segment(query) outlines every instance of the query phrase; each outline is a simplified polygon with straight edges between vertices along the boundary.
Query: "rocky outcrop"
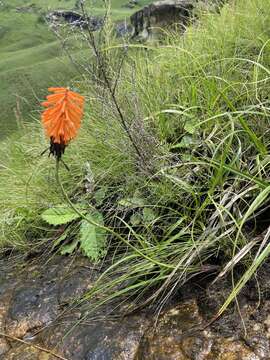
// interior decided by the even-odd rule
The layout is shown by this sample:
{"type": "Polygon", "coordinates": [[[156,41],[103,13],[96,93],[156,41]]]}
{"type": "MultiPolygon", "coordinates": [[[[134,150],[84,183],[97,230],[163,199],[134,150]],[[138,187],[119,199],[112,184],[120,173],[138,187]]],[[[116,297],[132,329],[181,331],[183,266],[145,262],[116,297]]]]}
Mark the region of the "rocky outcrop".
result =
{"type": "Polygon", "coordinates": [[[183,32],[190,19],[193,10],[196,2],[193,0],[160,0],[162,1],[157,1],[149,5],[138,11],[131,16],[131,21],[133,28],[133,38],[138,36],[146,40],[150,35],[154,35],[162,29],[170,27],[174,27],[183,32]]]}
{"type": "MultiPolygon", "coordinates": [[[[232,323],[228,322],[227,326],[231,336],[224,336],[225,327],[220,333],[216,331],[215,326],[203,329],[205,321],[200,312],[198,304],[198,300],[191,299],[181,304],[173,307],[169,310],[163,313],[156,322],[156,326],[150,327],[143,337],[138,351],[136,360],[201,360],[256,360],[269,359],[269,340],[267,331],[261,329],[264,324],[259,324],[254,320],[244,341],[239,339],[232,327],[232,323]],[[197,330],[201,327],[201,330],[197,330]]],[[[249,319],[245,318],[246,322],[249,319]]]]}
{"type": "Polygon", "coordinates": [[[133,27],[133,37],[137,37],[142,39],[146,39],[150,37],[155,37],[161,34],[162,30],[170,28],[178,31],[181,33],[185,32],[186,27],[192,19],[196,18],[196,11],[211,11],[218,12],[227,0],[160,0],[146,6],[132,15],[130,19],[133,27]]]}
{"type": "Polygon", "coordinates": [[[75,11],[67,10],[54,10],[56,11],[51,11],[46,17],[47,21],[51,23],[55,23],[63,21],[73,26],[83,28],[88,27],[93,31],[99,30],[103,25],[103,19],[95,16],[87,17],[85,17],[79,13],[75,11]]]}
{"type": "Polygon", "coordinates": [[[8,268],[7,264],[0,268],[0,360],[56,360],[60,358],[67,360],[264,360],[270,359],[270,293],[269,270],[262,273],[263,284],[262,293],[266,295],[262,298],[257,292],[255,282],[239,298],[239,308],[231,309],[222,317],[209,326],[205,326],[216,312],[230,291],[226,284],[216,285],[207,291],[197,286],[186,284],[171,304],[160,312],[156,313],[149,309],[124,316],[128,303],[120,305],[117,311],[114,304],[108,304],[104,307],[96,309],[94,314],[87,316],[89,310],[93,304],[75,305],[75,301],[92,288],[100,273],[85,259],[80,258],[72,259],[57,256],[43,267],[38,261],[34,264],[24,263],[18,268],[8,268]],[[246,327],[244,332],[243,321],[246,327]]]}

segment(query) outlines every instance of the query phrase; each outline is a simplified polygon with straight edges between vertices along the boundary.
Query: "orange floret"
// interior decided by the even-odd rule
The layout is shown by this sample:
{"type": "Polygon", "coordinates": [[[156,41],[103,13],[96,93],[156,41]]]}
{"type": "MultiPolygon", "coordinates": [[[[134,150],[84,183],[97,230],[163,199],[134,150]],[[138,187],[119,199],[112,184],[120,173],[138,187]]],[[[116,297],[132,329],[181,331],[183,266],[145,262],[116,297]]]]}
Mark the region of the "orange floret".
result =
{"type": "Polygon", "coordinates": [[[47,101],[42,102],[42,106],[46,107],[42,114],[42,121],[46,135],[51,139],[51,148],[50,152],[57,156],[59,159],[64,151],[65,146],[69,143],[70,140],[75,138],[81,125],[81,120],[83,116],[84,97],[66,88],[60,87],[51,87],[47,90],[54,93],[47,96],[47,101]],[[62,149],[59,155],[57,148],[62,149]]]}

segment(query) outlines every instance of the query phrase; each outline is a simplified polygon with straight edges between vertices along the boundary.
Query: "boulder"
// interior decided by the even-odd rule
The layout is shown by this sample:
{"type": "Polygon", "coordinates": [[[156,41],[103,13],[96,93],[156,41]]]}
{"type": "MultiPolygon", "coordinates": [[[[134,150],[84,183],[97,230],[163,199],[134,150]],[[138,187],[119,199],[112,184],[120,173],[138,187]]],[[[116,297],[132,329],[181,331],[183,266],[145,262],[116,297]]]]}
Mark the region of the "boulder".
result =
{"type": "Polygon", "coordinates": [[[130,24],[126,22],[120,22],[115,24],[115,32],[117,37],[126,37],[131,35],[132,33],[132,28],[130,24]]]}
{"type": "Polygon", "coordinates": [[[176,28],[183,32],[189,21],[191,17],[196,1],[192,0],[162,0],[160,1],[156,1],[133,14],[131,17],[131,23],[133,27],[133,37],[139,37],[143,39],[146,39],[160,32],[161,28],[175,27],[176,28]]]}
{"type": "Polygon", "coordinates": [[[103,25],[103,19],[95,16],[87,17],[85,17],[79,13],[75,11],[67,10],[54,10],[56,11],[51,11],[46,17],[47,21],[51,23],[56,23],[62,21],[63,21],[73,26],[78,27],[84,28],[88,26],[89,26],[92,31],[95,31],[100,29],[103,25]]]}

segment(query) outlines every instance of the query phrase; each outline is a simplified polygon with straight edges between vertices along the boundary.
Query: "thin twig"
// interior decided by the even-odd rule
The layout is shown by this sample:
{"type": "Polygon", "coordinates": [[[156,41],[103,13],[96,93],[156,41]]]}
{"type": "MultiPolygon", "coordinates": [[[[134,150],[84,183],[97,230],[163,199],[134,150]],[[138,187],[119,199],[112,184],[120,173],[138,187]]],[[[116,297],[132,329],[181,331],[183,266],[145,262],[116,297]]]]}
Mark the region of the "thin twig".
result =
{"type": "Polygon", "coordinates": [[[83,76],[83,72],[81,69],[85,70],[84,69],[83,65],[82,65],[76,61],[66,45],[66,40],[61,37],[60,34],[57,29],[52,29],[52,30],[55,35],[59,40],[62,45],[62,48],[64,52],[65,52],[69,59],[72,64],[77,71],[81,76],[83,76]]]}
{"type": "MultiPolygon", "coordinates": [[[[90,28],[88,23],[87,30],[87,32],[89,37],[88,41],[93,50],[95,55],[105,83],[107,88],[108,89],[114,104],[120,119],[121,124],[129,138],[136,152],[140,159],[144,162],[144,158],[137,145],[133,138],[131,133],[130,130],[127,125],[122,111],[120,107],[117,99],[115,94],[115,90],[111,85],[106,72],[104,62],[102,57],[97,47],[95,39],[93,33],[90,28]]],[[[81,7],[82,13],[85,18],[87,18],[87,14],[85,10],[83,2],[81,2],[81,7]]]]}
{"type": "Polygon", "coordinates": [[[64,360],[70,360],[66,358],[53,352],[53,351],[47,349],[35,344],[33,344],[21,339],[4,333],[0,332],[0,336],[3,337],[19,342],[28,346],[33,347],[39,350],[47,353],[59,359],[64,360]]]}
{"type": "Polygon", "coordinates": [[[119,67],[118,68],[116,77],[115,82],[113,86],[113,90],[112,88],[113,94],[115,94],[118,84],[118,83],[120,76],[123,65],[125,58],[126,52],[126,50],[124,54],[123,54],[119,63],[119,67]]]}

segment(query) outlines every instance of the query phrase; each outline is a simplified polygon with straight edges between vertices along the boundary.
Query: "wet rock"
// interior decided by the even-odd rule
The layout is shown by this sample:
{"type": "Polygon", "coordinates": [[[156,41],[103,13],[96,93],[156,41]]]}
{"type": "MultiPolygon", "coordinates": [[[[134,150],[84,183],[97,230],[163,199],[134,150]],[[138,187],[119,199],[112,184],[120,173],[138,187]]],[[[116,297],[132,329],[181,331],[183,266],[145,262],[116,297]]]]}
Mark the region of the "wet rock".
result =
{"type": "Polygon", "coordinates": [[[177,359],[181,360],[192,359],[204,359],[211,349],[212,341],[205,333],[195,333],[195,335],[188,335],[196,326],[196,328],[202,324],[203,320],[199,313],[198,307],[195,299],[193,299],[173,308],[161,315],[156,324],[156,326],[151,326],[145,334],[139,350],[137,360],[149,359],[150,360],[173,360],[177,359]]]}
{"type": "Polygon", "coordinates": [[[229,339],[217,338],[212,346],[211,353],[204,359],[211,360],[258,360],[262,359],[253,352],[242,342],[229,339]]]}
{"type": "Polygon", "coordinates": [[[21,281],[12,294],[5,318],[5,330],[8,335],[21,338],[31,338],[31,333],[40,328],[51,324],[61,312],[64,306],[69,305],[73,301],[84,293],[90,286],[96,277],[95,272],[87,270],[81,262],[77,262],[72,265],[63,258],[59,258],[62,260],[49,264],[48,269],[38,270],[37,266],[28,269],[29,271],[23,275],[21,281]]]}
{"type": "MultiPolygon", "coordinates": [[[[76,299],[80,298],[90,288],[99,275],[97,271],[89,269],[88,261],[77,260],[73,264],[65,258],[58,258],[53,262],[41,269],[37,265],[29,266],[28,271],[23,272],[18,276],[18,282],[11,292],[7,292],[8,287],[2,287],[3,294],[10,296],[3,306],[4,310],[2,331],[10,335],[24,340],[32,344],[36,344],[47,349],[51,349],[70,360],[105,359],[133,359],[138,349],[141,338],[149,323],[148,319],[143,314],[120,319],[116,321],[109,320],[106,316],[106,312],[111,312],[111,308],[107,307],[95,313],[95,322],[85,316],[88,308],[70,307],[76,299]]],[[[54,360],[55,356],[30,346],[9,340],[3,348],[3,359],[14,360],[54,360]]]]}
{"type": "MultiPolygon", "coordinates": [[[[212,333],[215,334],[217,340],[215,344],[221,345],[219,338],[227,339],[231,339],[232,343],[228,345],[228,348],[235,353],[239,352],[241,355],[241,351],[248,354],[247,356],[252,356],[252,359],[270,359],[270,333],[268,333],[267,323],[267,319],[270,309],[270,301],[263,301],[262,305],[259,308],[257,302],[247,302],[243,293],[240,302],[242,305],[240,309],[241,317],[240,316],[238,308],[232,309],[234,308],[229,309],[223,316],[212,324],[211,329],[212,333]]],[[[227,342],[223,339],[223,343],[227,342]]]]}
{"type": "Polygon", "coordinates": [[[0,338],[0,359],[2,355],[7,353],[10,348],[9,344],[8,343],[4,338],[0,338]]]}
{"type": "MultiPolygon", "coordinates": [[[[1,301],[0,308],[0,332],[4,333],[5,331],[5,318],[7,303],[2,303],[1,301]]],[[[8,351],[10,347],[6,338],[2,337],[0,337],[0,356],[4,354],[8,351]]]]}
{"type": "Polygon", "coordinates": [[[93,283],[97,278],[99,274],[91,272],[91,276],[88,269],[80,267],[82,268],[76,269],[69,274],[64,277],[60,283],[58,287],[58,301],[61,306],[66,304],[70,304],[74,299],[78,298],[83,295],[86,291],[90,289],[93,283]]]}
{"type": "Polygon", "coordinates": [[[140,316],[134,316],[127,318],[119,319],[119,321],[110,321],[105,319],[101,321],[95,321],[86,325],[83,321],[82,323],[77,322],[78,326],[73,327],[76,322],[74,319],[65,324],[50,328],[42,334],[42,340],[46,348],[54,348],[66,358],[74,360],[93,360],[106,359],[110,360],[117,359],[130,360],[134,359],[144,332],[149,325],[149,321],[142,315],[140,316]]]}
{"type": "Polygon", "coordinates": [[[248,345],[260,359],[267,359],[270,353],[270,348],[269,339],[268,339],[264,336],[259,335],[255,335],[250,337],[246,340],[246,342],[248,345]]]}
{"type": "Polygon", "coordinates": [[[26,284],[15,291],[9,310],[6,322],[6,330],[8,334],[17,337],[23,337],[28,332],[51,322],[57,315],[57,311],[58,305],[57,301],[56,284],[37,284],[33,283],[26,284]]]}
{"type": "MultiPolygon", "coordinates": [[[[244,292],[239,298],[240,316],[238,307],[232,307],[219,319],[204,330],[204,325],[211,319],[216,309],[220,307],[226,295],[222,288],[215,287],[211,291],[197,290],[191,285],[184,288],[184,296],[180,294],[168,308],[164,308],[158,316],[149,311],[141,312],[135,315],[122,316],[129,304],[119,306],[118,311],[118,318],[112,317],[115,304],[110,304],[91,312],[91,303],[78,307],[73,306],[74,301],[92,287],[99,274],[96,270],[91,269],[87,259],[77,259],[71,262],[69,258],[57,257],[54,260],[40,268],[40,264],[25,265],[25,270],[0,273],[0,331],[40,346],[64,357],[69,360],[242,360],[270,360],[270,300],[264,299],[259,303],[250,299],[244,292]],[[246,330],[245,332],[241,321],[245,322],[246,330]]],[[[55,356],[32,346],[4,338],[0,338],[0,360],[56,360],[55,356]]]]}
{"type": "MultiPolygon", "coordinates": [[[[13,293],[14,288],[17,286],[17,281],[10,274],[6,273],[4,275],[3,271],[0,278],[0,332],[5,333],[6,315],[7,317],[8,310],[13,293]]],[[[6,353],[10,348],[10,347],[9,343],[5,337],[0,337],[0,356],[6,353]]]]}
{"type": "MultiPolygon", "coordinates": [[[[252,360],[269,359],[269,341],[265,336],[250,338],[250,342],[241,340],[240,332],[234,330],[234,336],[228,337],[222,335],[222,332],[228,333],[228,329],[223,329],[217,333],[214,329],[208,328],[203,330],[204,318],[200,315],[196,300],[193,299],[164,313],[157,321],[155,327],[151,325],[145,333],[138,352],[136,360],[141,360],[145,359],[154,360],[173,360],[177,359],[182,360],[252,360]]],[[[233,328],[229,331],[233,334],[233,328]]],[[[227,325],[231,327],[233,323],[227,325]]]]}
{"type": "Polygon", "coordinates": [[[247,303],[242,309],[242,315],[246,328],[246,334],[243,333],[242,337],[245,337],[245,342],[254,353],[260,358],[265,359],[269,359],[270,349],[270,326],[269,319],[270,305],[270,301],[264,301],[260,307],[258,307],[258,303],[247,303]]]}
{"type": "Polygon", "coordinates": [[[40,351],[32,347],[26,345],[22,345],[16,347],[8,352],[3,359],[4,360],[46,360],[49,358],[49,354],[44,353],[43,356],[40,351]]]}

